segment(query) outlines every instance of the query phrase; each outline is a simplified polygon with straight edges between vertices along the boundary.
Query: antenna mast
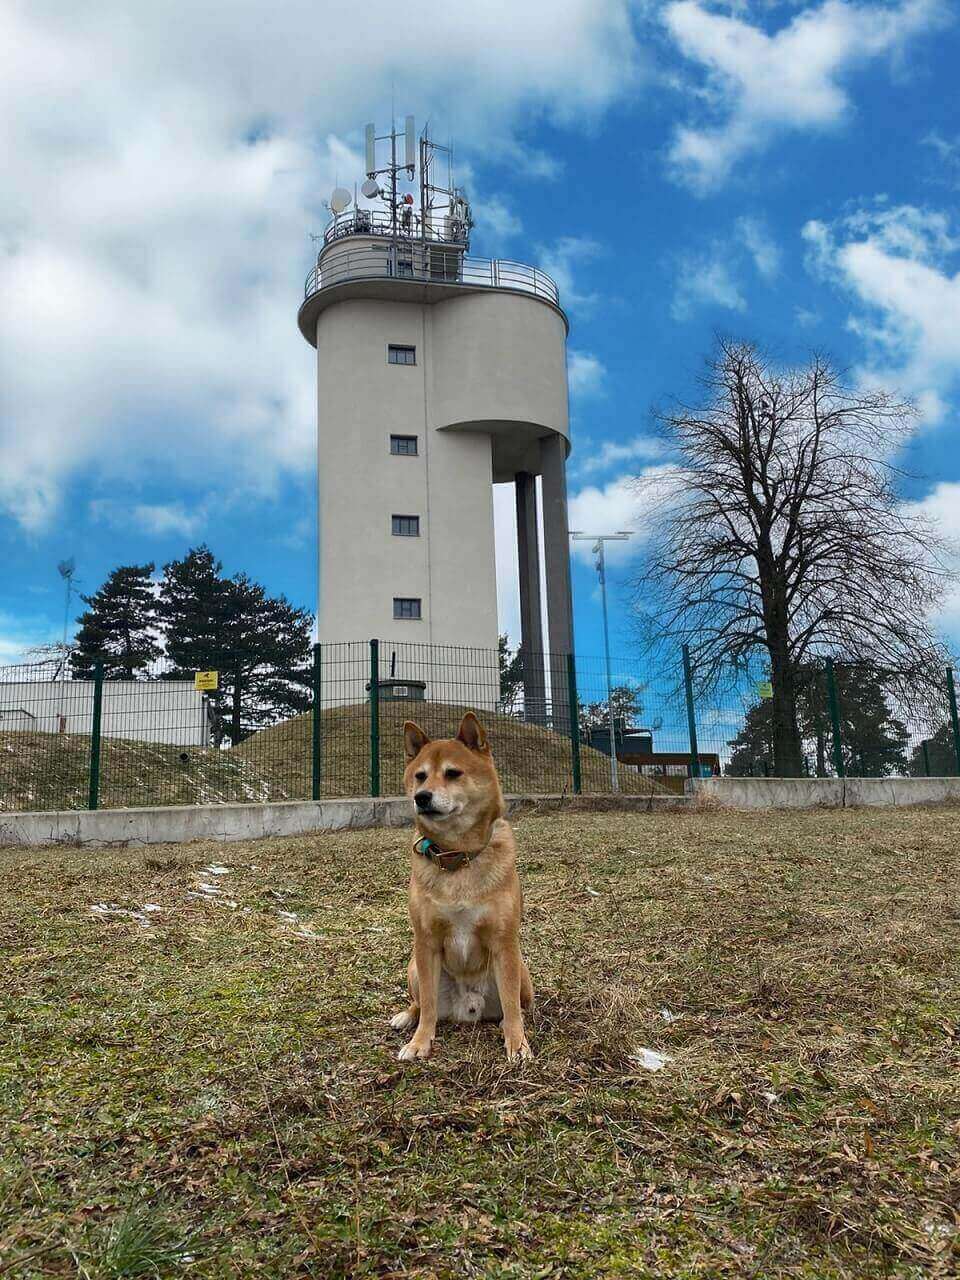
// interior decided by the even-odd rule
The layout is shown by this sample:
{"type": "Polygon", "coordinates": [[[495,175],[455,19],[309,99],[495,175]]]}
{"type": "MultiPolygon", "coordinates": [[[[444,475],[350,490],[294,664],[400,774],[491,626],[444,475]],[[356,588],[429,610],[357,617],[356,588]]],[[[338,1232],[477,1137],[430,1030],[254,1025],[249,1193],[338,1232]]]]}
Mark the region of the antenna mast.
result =
{"type": "MultiPolygon", "coordinates": [[[[389,235],[394,244],[416,234],[422,241],[439,240],[469,248],[469,234],[473,221],[465,192],[453,183],[452,148],[432,141],[426,125],[417,144],[413,116],[406,115],[402,133],[392,120],[389,133],[377,135],[374,123],[368,123],[364,129],[365,179],[359,191],[367,199],[381,198],[389,208],[389,235]],[[419,175],[419,213],[415,216],[413,195],[400,192],[400,181],[412,182],[419,175]],[[447,168],[446,185],[436,183],[433,176],[437,157],[445,157],[447,168]],[[378,164],[377,148],[382,143],[389,143],[389,162],[378,164]],[[401,137],[403,141],[403,158],[400,154],[401,137]]],[[[349,190],[338,187],[331,196],[328,205],[336,220],[352,202],[349,190]]],[[[354,216],[354,230],[366,230],[371,223],[368,211],[357,208],[354,216]]],[[[352,200],[356,207],[356,191],[352,200]]]]}
{"type": "Polygon", "coordinates": [[[452,146],[440,144],[431,139],[426,125],[420,139],[420,178],[421,234],[424,240],[434,237],[434,214],[443,214],[444,222],[436,238],[462,243],[469,248],[469,233],[474,223],[465,192],[453,183],[452,146]],[[439,185],[433,180],[433,170],[438,157],[445,157],[447,165],[447,186],[439,185]]]}

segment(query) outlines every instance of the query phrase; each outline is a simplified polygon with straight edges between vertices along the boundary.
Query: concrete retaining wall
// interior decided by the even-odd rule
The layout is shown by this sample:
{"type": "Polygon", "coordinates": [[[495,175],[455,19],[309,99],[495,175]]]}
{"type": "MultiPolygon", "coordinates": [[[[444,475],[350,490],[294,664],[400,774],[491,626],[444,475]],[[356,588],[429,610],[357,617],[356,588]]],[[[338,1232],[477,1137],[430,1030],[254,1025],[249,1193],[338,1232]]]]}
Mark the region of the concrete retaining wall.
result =
{"type": "MultiPolygon", "coordinates": [[[[0,813],[0,846],[135,846],[208,840],[228,842],[370,827],[402,827],[413,823],[409,802],[401,797],[202,806],[165,806],[149,808],[13,813],[0,813]]],[[[507,796],[508,812],[664,812],[682,810],[696,798],[706,798],[735,809],[822,808],[960,802],[960,778],[808,779],[714,778],[688,781],[686,796],[507,796]]]]}
{"type": "Polygon", "coordinates": [[[894,805],[908,805],[951,802],[960,803],[960,777],[924,778],[839,779],[833,778],[821,779],[737,778],[723,777],[687,780],[686,791],[687,796],[707,797],[729,807],[739,809],[798,808],[831,808],[894,805]]]}
{"type": "MultiPolygon", "coordinates": [[[[84,810],[28,813],[0,813],[0,846],[38,846],[58,844],[92,846],[135,846],[203,840],[232,841],[299,835],[312,832],[375,827],[399,827],[413,824],[410,803],[404,796],[263,804],[230,804],[211,806],[169,806],[135,809],[84,810]]],[[[634,812],[680,809],[689,802],[682,796],[573,797],[559,796],[513,796],[506,798],[510,814],[530,810],[594,811],[611,809],[634,812]]]]}

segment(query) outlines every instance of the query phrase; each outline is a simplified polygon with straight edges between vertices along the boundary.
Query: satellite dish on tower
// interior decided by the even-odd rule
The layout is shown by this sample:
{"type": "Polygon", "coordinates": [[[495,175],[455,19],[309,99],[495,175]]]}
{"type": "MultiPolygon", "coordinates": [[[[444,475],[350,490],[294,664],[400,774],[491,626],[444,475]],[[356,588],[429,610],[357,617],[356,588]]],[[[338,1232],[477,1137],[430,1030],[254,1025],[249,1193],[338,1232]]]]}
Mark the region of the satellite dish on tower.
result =
{"type": "Polygon", "coordinates": [[[361,185],[361,192],[364,197],[370,199],[377,197],[380,193],[380,188],[378,182],[374,179],[368,179],[361,185]]]}
{"type": "Polygon", "coordinates": [[[351,194],[346,188],[338,187],[333,192],[330,198],[330,207],[334,214],[338,215],[347,209],[351,202],[351,194]]]}

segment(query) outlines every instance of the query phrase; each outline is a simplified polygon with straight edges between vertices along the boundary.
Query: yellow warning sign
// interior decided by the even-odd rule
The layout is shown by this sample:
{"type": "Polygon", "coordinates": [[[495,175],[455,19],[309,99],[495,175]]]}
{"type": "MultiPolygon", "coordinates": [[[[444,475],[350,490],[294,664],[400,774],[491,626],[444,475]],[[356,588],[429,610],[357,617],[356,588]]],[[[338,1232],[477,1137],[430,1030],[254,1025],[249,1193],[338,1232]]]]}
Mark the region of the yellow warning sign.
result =
{"type": "Polygon", "coordinates": [[[200,691],[212,691],[218,689],[218,671],[199,671],[195,673],[195,690],[200,691]]]}
{"type": "Polygon", "coordinates": [[[771,699],[773,696],[773,690],[772,683],[768,681],[758,682],[758,694],[761,699],[771,699]]]}

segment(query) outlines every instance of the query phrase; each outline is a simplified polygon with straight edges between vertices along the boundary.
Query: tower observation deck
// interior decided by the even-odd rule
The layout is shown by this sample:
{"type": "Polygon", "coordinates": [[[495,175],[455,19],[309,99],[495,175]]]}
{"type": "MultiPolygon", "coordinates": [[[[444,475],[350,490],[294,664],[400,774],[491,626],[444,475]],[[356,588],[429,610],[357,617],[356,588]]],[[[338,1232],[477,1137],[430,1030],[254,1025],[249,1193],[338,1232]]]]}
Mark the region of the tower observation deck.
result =
{"type": "Polygon", "coordinates": [[[330,200],[332,213],[297,316],[301,333],[318,350],[319,638],[322,645],[371,638],[496,650],[498,641],[492,484],[510,481],[515,486],[526,715],[543,718],[547,681],[553,688],[553,722],[560,729],[568,716],[562,658],[573,650],[565,469],[569,446],[566,344],[568,325],[555,282],[534,265],[469,255],[470,208],[460,189],[434,183],[436,163],[450,155],[424,134],[416,144],[409,117],[405,133],[376,138],[368,125],[365,197],[373,207],[359,207],[341,187],[330,200]],[[377,143],[390,143],[390,162],[377,169],[377,143]],[[557,671],[543,669],[543,651],[558,655],[557,671]],[[541,575],[545,585],[546,636],[542,625],[541,575]],[[419,180],[419,201],[402,187],[419,180]],[[405,143],[404,161],[398,162],[398,143],[405,143]],[[543,514],[538,513],[538,475],[543,514]]]}

